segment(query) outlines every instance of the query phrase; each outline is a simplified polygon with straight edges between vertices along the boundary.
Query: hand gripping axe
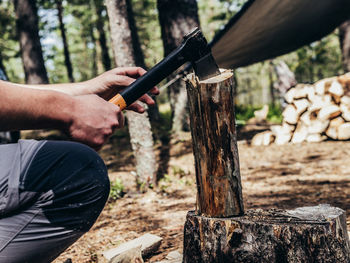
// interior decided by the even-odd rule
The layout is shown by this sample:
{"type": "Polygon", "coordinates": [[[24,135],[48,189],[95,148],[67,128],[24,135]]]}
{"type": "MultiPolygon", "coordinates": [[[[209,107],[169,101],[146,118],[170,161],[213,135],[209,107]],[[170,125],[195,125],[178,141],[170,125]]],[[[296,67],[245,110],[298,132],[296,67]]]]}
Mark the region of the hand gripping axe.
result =
{"type": "Polygon", "coordinates": [[[211,53],[211,50],[202,32],[197,27],[185,36],[180,46],[177,48],[145,74],[139,78],[129,86],[127,87],[109,101],[119,106],[121,110],[123,110],[138,99],[161,81],[171,74],[174,71],[187,62],[191,62],[192,65],[196,74],[200,80],[204,80],[220,74],[219,69],[211,53]]]}

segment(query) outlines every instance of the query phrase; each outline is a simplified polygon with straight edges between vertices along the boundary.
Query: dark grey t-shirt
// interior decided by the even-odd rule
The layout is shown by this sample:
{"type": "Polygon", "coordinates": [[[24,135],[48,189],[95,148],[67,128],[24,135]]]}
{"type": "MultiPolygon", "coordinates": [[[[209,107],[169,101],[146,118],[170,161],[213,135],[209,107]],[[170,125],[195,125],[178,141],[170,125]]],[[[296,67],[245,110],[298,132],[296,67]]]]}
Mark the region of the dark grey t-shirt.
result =
{"type": "Polygon", "coordinates": [[[19,143],[0,145],[0,218],[6,214],[12,211],[17,208],[20,204],[24,202],[29,198],[31,194],[29,193],[25,195],[19,195],[19,182],[28,169],[32,160],[39,149],[44,145],[46,141],[26,140],[19,140],[19,143]]]}

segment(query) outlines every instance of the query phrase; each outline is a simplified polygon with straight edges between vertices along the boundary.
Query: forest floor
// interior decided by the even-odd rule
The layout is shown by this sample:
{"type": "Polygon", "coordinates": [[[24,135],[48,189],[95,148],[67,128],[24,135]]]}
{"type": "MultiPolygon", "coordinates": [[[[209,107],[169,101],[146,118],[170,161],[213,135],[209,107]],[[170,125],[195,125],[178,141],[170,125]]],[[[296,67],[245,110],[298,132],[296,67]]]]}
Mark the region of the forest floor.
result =
{"type": "MultiPolygon", "coordinates": [[[[133,160],[127,136],[113,136],[109,142],[100,152],[108,167],[110,179],[120,178],[124,184],[126,194],[121,198],[115,201],[109,201],[93,228],[58,258],[53,262],[60,263],[70,258],[73,263],[106,262],[101,253],[122,243],[148,233],[159,235],[163,240],[158,252],[145,262],[156,262],[164,258],[170,251],[177,251],[182,252],[183,228],[187,211],[195,209],[195,203],[196,189],[191,140],[190,133],[184,133],[176,139],[172,139],[168,145],[158,146],[157,150],[161,155],[158,162],[165,171],[157,189],[140,194],[136,190],[133,160]]],[[[243,139],[238,142],[245,209],[270,208],[290,209],[298,207],[322,204],[326,203],[346,210],[348,231],[350,227],[350,167],[349,163],[350,149],[350,142],[340,142],[330,141],[319,143],[308,143],[280,146],[274,145],[257,147],[251,146],[243,139]]]]}

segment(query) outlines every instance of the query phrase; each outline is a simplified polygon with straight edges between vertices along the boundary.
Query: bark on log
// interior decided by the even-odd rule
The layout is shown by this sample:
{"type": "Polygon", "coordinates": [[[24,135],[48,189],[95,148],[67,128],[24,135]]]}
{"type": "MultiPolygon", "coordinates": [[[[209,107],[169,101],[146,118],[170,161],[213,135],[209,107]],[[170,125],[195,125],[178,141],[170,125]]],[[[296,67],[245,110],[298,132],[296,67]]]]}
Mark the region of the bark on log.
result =
{"type": "Polygon", "coordinates": [[[224,219],[198,216],[193,212],[188,213],[184,231],[184,263],[208,262],[212,263],[239,262],[257,262],[261,263],[288,262],[350,262],[349,240],[346,228],[346,220],[345,211],[328,205],[320,205],[313,207],[305,207],[287,211],[273,209],[268,211],[261,210],[249,211],[244,216],[224,219]]]}
{"type": "Polygon", "coordinates": [[[233,75],[232,71],[225,71],[220,75],[205,81],[199,82],[195,75],[190,75],[187,79],[187,88],[189,104],[194,157],[195,157],[196,176],[198,192],[197,195],[197,207],[199,214],[214,217],[227,217],[243,214],[243,204],[236,135],[234,109],[234,100],[233,75]]]}

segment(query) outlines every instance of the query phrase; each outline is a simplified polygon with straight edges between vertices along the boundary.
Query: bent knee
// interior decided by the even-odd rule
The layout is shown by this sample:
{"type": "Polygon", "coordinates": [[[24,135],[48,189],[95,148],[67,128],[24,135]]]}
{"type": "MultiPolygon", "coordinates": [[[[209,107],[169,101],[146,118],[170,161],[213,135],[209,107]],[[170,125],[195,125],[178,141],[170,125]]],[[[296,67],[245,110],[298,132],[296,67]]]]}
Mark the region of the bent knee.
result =
{"type": "Polygon", "coordinates": [[[108,198],[110,185],[105,164],[99,155],[89,147],[79,143],[69,142],[62,142],[48,141],[36,155],[24,179],[25,185],[24,191],[34,191],[42,194],[42,202],[39,198],[37,205],[41,207],[50,221],[54,224],[81,231],[87,231],[95,221],[102,210],[108,198]],[[44,194],[49,192],[53,193],[49,201],[44,194]]]}

